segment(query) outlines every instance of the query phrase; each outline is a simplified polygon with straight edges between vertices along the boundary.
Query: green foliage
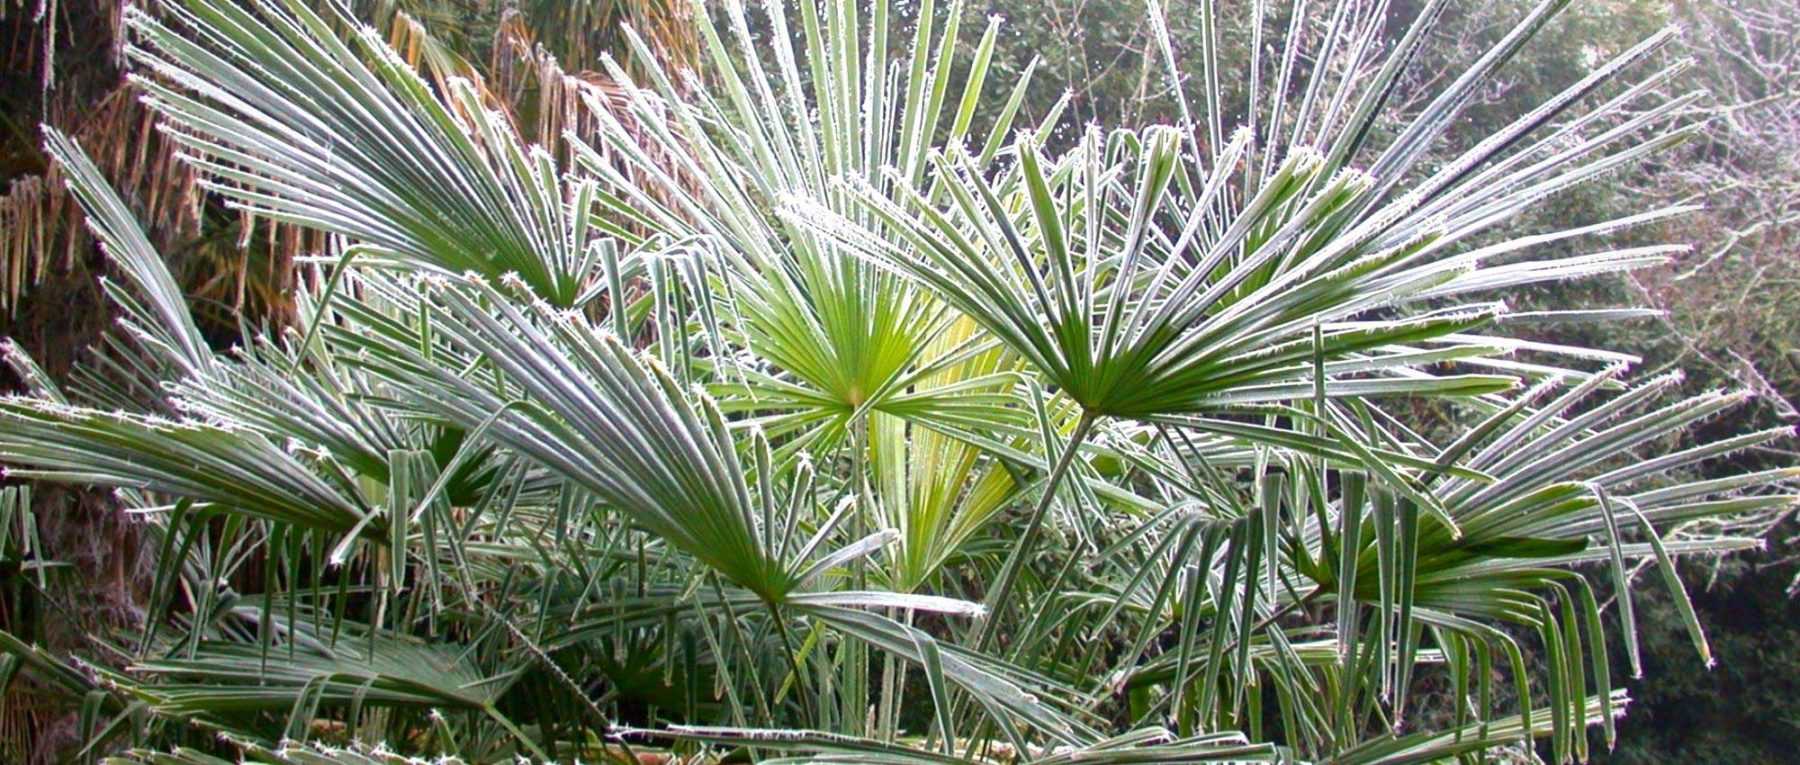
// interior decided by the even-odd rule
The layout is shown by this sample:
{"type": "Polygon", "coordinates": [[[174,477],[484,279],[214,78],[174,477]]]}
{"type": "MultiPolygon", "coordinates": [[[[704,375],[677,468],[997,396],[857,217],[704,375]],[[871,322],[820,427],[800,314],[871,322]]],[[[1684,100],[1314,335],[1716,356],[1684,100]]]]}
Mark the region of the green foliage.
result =
{"type": "Polygon", "coordinates": [[[253,215],[331,234],[292,329],[247,330],[244,348],[212,351],[155,251],[77,146],[51,130],[50,146],[125,282],[108,290],[123,316],[115,370],[0,400],[0,458],[18,478],[109,486],[145,520],[157,567],[140,633],[97,635],[123,666],[73,663],[0,633],[7,664],[82,699],[86,756],[122,749],[125,762],[397,760],[397,756],[640,761],[639,754],[698,752],[784,761],[959,762],[1429,761],[1543,742],[1555,761],[1587,760],[1592,727],[1611,745],[1626,702],[1609,651],[1642,664],[1632,567],[1651,566],[1702,661],[1711,650],[1676,560],[1759,545],[1739,520],[1786,511],[1785,468],[1698,480],[1694,467],[1787,434],[1765,429],[1660,449],[1742,401],[1737,393],[1672,395],[1678,376],[1629,381],[1625,353],[1522,338],[1517,323],[1635,317],[1633,308],[1516,314],[1502,299],[1513,291],[1662,264],[1677,247],[1585,244],[1683,212],[1674,206],[1520,232],[1502,224],[1680,142],[1686,98],[1654,99],[1640,69],[1671,36],[1654,32],[1468,146],[1442,151],[1474,101],[1564,7],[1555,0],[1531,8],[1416,107],[1395,118],[1394,94],[1431,39],[1445,4],[1430,3],[1392,40],[1374,8],[1333,4],[1316,36],[1303,9],[1228,15],[1203,3],[1193,104],[1159,3],[1146,16],[1158,78],[1174,84],[1169,124],[1056,136],[1060,110],[1019,123],[1031,76],[994,88],[996,21],[958,66],[962,3],[923,4],[904,50],[887,2],[770,3],[754,25],[740,3],[690,9],[703,72],[662,65],[646,38],[622,28],[639,70],[602,63],[614,91],[580,90],[595,130],[532,146],[471,79],[428,80],[342,7],[194,0],[158,16],[127,8],[135,82],[210,191],[253,215]],[[1266,34],[1231,87],[1224,46],[1266,34]],[[1606,610],[1588,572],[1618,588],[1606,610]],[[1419,694],[1426,674],[1450,693],[1419,694]]]}

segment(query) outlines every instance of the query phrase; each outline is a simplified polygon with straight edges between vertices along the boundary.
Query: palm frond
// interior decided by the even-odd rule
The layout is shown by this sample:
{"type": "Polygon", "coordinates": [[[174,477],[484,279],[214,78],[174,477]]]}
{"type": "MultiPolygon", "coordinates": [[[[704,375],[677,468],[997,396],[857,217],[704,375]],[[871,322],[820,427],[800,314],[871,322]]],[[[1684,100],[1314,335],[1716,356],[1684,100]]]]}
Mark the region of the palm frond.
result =
{"type": "MultiPolygon", "coordinates": [[[[1519,289],[1662,263],[1679,248],[1589,243],[1684,213],[1680,206],[1518,233],[1505,222],[1681,140],[1687,97],[1653,98],[1673,69],[1634,75],[1670,38],[1659,32],[1465,150],[1442,156],[1448,130],[1564,4],[1540,2],[1412,110],[1392,102],[1447,4],[1394,28],[1385,3],[1249,9],[1250,39],[1285,21],[1291,33],[1250,51],[1248,88],[1226,87],[1221,8],[1202,2],[1194,78],[1183,78],[1160,2],[1149,4],[1151,51],[1169,71],[1177,124],[1058,134],[1057,117],[1014,131],[1031,66],[1001,95],[997,21],[960,58],[963,3],[925,3],[903,35],[888,3],[814,2],[660,8],[618,31],[629,65],[593,55],[597,29],[547,30],[605,72],[577,78],[534,50],[541,99],[535,125],[493,108],[523,102],[521,75],[483,72],[417,4],[384,5],[385,35],[334,2],[189,0],[158,15],[127,9],[135,83],[205,187],[241,211],[329,240],[292,283],[296,326],[243,327],[240,348],[215,352],[157,244],[72,139],[50,130],[48,147],[121,279],[105,290],[124,322],[68,385],[4,347],[28,393],[0,399],[0,457],[9,477],[107,487],[141,524],[150,570],[141,630],[93,637],[121,666],[72,660],[0,632],[0,683],[23,673],[83,709],[84,756],[127,744],[120,762],[405,762],[414,755],[471,761],[759,756],[793,762],[1417,762],[1539,749],[1558,762],[1587,759],[1590,727],[1611,741],[1626,701],[1609,649],[1640,668],[1634,573],[1654,565],[1703,662],[1711,649],[1675,563],[1749,548],[1794,505],[1793,468],[1717,472],[1725,457],[1791,435],[1786,429],[1716,435],[1699,427],[1743,400],[1733,392],[1673,396],[1679,376],[1630,380],[1631,353],[1560,342],[1531,331],[1545,321],[1635,318],[1637,308],[1515,312],[1499,301],[1519,289]],[[655,40],[699,45],[691,69],[655,40]]],[[[24,491],[0,490],[0,562],[50,576],[24,491]]],[[[531,39],[530,18],[588,23],[605,9],[586,4],[505,14],[507,46],[531,39]]]]}

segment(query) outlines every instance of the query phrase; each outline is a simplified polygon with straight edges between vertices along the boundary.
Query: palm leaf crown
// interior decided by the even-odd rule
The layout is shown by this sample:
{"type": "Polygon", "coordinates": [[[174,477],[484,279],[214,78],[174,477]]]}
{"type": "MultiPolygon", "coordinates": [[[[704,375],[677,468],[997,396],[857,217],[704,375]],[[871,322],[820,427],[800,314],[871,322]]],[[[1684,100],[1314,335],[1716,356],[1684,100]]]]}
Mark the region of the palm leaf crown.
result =
{"type": "MultiPolygon", "coordinates": [[[[1698,479],[1694,466],[1787,434],[1783,429],[1667,447],[1741,395],[1670,396],[1678,377],[1630,380],[1631,355],[1522,339],[1503,300],[1509,289],[1662,263],[1676,246],[1545,254],[1682,212],[1678,207],[1526,234],[1504,228],[1521,212],[1683,138],[1682,98],[1653,96],[1681,66],[1639,73],[1670,35],[1650,37],[1462,154],[1434,152],[1474,96],[1566,3],[1542,2],[1413,114],[1395,116],[1390,101],[1445,5],[1429,2],[1393,41],[1385,4],[1252,9],[1249,86],[1228,94],[1212,3],[1199,4],[1211,42],[1184,79],[1156,1],[1146,8],[1177,102],[1177,124],[1056,137],[1060,109],[1022,126],[1018,109],[1033,68],[996,87],[996,21],[959,65],[962,2],[921,4],[906,36],[885,0],[685,8],[703,51],[698,72],[663,68],[631,29],[640,70],[605,65],[615,92],[582,91],[596,130],[537,147],[466,78],[429,82],[343,7],[290,0],[188,0],[154,15],[127,7],[135,85],[210,192],[255,215],[331,235],[298,298],[300,326],[252,332],[229,354],[207,345],[158,255],[81,149],[51,130],[49,144],[122,281],[107,284],[122,324],[65,391],[10,346],[6,358],[33,390],[0,400],[0,460],[16,478],[109,486],[144,521],[157,564],[141,632],[106,636],[126,659],[114,667],[70,661],[0,633],[6,664],[83,699],[89,748],[144,762],[390,760],[392,755],[637,761],[638,747],[844,762],[1421,761],[1543,740],[1556,760],[1585,759],[1593,725],[1609,740],[1626,700],[1607,650],[1621,644],[1638,672],[1633,567],[1657,566],[1704,661],[1710,656],[1674,559],[1757,546],[1750,521],[1787,511],[1789,469],[1698,479]],[[1413,693],[1425,673],[1453,689],[1447,698],[1413,693]]],[[[5,489],[5,520],[30,505],[5,489]]]]}

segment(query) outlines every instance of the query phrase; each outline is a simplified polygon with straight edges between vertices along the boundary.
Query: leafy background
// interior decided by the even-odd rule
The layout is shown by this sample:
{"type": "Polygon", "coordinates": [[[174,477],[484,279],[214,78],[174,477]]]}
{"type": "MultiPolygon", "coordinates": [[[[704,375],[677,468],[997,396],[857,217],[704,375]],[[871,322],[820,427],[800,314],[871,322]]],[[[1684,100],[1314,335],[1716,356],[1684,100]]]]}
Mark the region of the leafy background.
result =
{"type": "MultiPolygon", "coordinates": [[[[1569,82],[1581,70],[1672,20],[1685,26],[1681,51],[1698,62],[1673,89],[1708,88],[1706,137],[1606,184],[1590,184],[1540,215],[1594,217],[1673,200],[1704,200],[1709,210],[1644,236],[1692,241],[1696,250],[1666,269],[1597,283],[1549,288],[1521,297],[1528,304],[1647,303],[1669,311],[1665,319],[1598,325],[1597,335],[1554,338],[1645,350],[1649,372],[1679,365],[1689,370],[1687,390],[1746,386],[1762,394],[1757,404],[1712,422],[1701,434],[1741,432],[1791,420],[1800,385],[1792,307],[1800,297],[1800,174],[1794,165],[1800,155],[1800,19],[1791,3],[1754,1],[1734,4],[1619,1],[1579,3],[1546,32],[1450,136],[1451,144],[1469,145],[1569,82]]],[[[91,276],[104,269],[96,250],[74,222],[73,205],[40,179],[50,172],[36,124],[47,121],[77,136],[113,183],[125,189],[197,306],[203,330],[222,348],[238,338],[238,320],[282,322],[294,308],[284,302],[293,254],[308,246],[301,234],[246,221],[193,193],[193,181],[143,129],[147,115],[122,93],[116,46],[119,6],[105,0],[0,0],[0,40],[8,41],[8,64],[0,76],[0,183],[10,184],[0,289],[0,335],[16,338],[54,375],[66,374],[78,351],[110,322],[91,276]],[[57,243],[33,251],[60,253],[47,263],[27,259],[25,241],[57,243]]],[[[1686,564],[1719,663],[1701,669],[1670,602],[1654,587],[1640,596],[1647,674],[1611,759],[1621,762],[1695,761],[1762,762],[1788,758],[1800,725],[1791,703],[1800,655],[1800,614],[1793,600],[1795,539],[1791,521],[1772,530],[1769,550],[1686,564]]],[[[1013,75],[1035,56],[1042,62],[1020,112],[1029,124],[1068,94],[1068,125],[1136,123],[1169,119],[1172,107],[1157,72],[1147,24],[1137,4],[1066,0],[995,0],[966,7],[965,28],[979,28],[988,14],[1006,18],[994,68],[1013,75]]],[[[514,74],[501,80],[507,96],[523,114],[553,114],[556,95],[530,45],[542,42],[568,72],[597,70],[601,51],[631,59],[612,30],[622,18],[650,31],[660,54],[678,62],[697,46],[656,2],[520,3],[524,23],[512,26],[490,2],[361,2],[359,12],[380,23],[402,9],[485,68],[514,74]]],[[[55,557],[101,575],[67,583],[67,598],[41,599],[13,580],[0,607],[0,626],[16,631],[26,624],[51,646],[80,650],[82,632],[96,621],[129,622],[148,585],[134,532],[106,495],[50,489],[37,495],[38,504],[72,511],[44,514],[43,543],[55,557]],[[104,608],[71,610],[69,602],[104,603],[104,608]]],[[[1428,51],[1446,64],[1465,61],[1520,11],[1516,3],[1457,4],[1428,51]]],[[[46,751],[73,739],[73,713],[9,698],[2,732],[9,752],[46,751]]],[[[1722,473],[1790,463],[1794,455],[1784,443],[1738,455],[1722,473]]],[[[1177,51],[1195,50],[1197,16],[1173,1],[1170,14],[1177,51]]],[[[1226,57],[1242,55],[1248,40],[1227,40],[1226,57]]],[[[1402,20],[1418,8],[1402,0],[1389,11],[1402,20]]],[[[1065,128],[1051,144],[1072,144],[1078,131],[1065,128]]],[[[1421,94],[1434,83],[1421,78],[1406,85],[1421,94]]]]}

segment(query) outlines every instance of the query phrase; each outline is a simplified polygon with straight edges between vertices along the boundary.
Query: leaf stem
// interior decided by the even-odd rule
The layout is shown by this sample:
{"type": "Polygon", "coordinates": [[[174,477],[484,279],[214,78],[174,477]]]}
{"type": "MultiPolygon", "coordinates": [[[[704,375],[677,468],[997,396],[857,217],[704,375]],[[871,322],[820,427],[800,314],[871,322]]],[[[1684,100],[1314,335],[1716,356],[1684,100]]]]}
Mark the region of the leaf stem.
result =
{"type": "Polygon", "coordinates": [[[794,685],[806,718],[809,722],[816,717],[818,711],[815,707],[806,684],[806,679],[797,660],[793,644],[779,605],[771,601],[768,605],[775,627],[783,646],[783,653],[787,659],[790,670],[794,676],[794,685]]]}
{"type": "Polygon", "coordinates": [[[998,580],[986,599],[985,605],[987,613],[980,625],[974,645],[976,651],[985,651],[997,634],[997,626],[1008,605],[1017,577],[1035,545],[1045,518],[1060,486],[1073,463],[1079,447],[1083,445],[1096,419],[1092,413],[1084,411],[1048,475],[1043,493],[1012,552],[1003,567],[998,580]]]}

